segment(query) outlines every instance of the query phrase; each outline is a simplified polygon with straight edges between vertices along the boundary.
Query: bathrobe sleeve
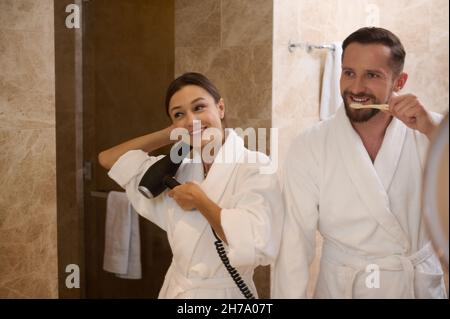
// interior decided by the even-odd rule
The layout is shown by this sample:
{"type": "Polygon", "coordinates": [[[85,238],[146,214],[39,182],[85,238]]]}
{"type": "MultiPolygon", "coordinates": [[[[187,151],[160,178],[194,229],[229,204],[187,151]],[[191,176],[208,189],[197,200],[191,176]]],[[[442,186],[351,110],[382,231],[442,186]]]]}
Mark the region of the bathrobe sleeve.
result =
{"type": "Polygon", "coordinates": [[[286,211],[283,227],[283,235],[278,257],[272,271],[272,298],[305,298],[309,279],[309,267],[315,257],[315,242],[318,219],[319,188],[318,181],[318,163],[310,146],[301,135],[291,146],[285,161],[282,177],[283,198],[286,211]]]}
{"type": "Polygon", "coordinates": [[[231,205],[222,209],[221,214],[221,224],[228,242],[228,255],[230,262],[234,267],[243,266],[266,265],[274,261],[278,252],[281,235],[282,222],[284,211],[282,205],[281,191],[276,174],[261,174],[257,165],[245,164],[241,164],[238,173],[239,177],[236,183],[235,191],[231,198],[231,205]]]}
{"type": "Polygon", "coordinates": [[[120,157],[107,174],[122,187],[125,189],[127,196],[133,207],[140,215],[154,223],[164,230],[167,230],[166,220],[167,200],[165,195],[166,191],[161,194],[157,197],[152,199],[148,199],[139,192],[138,187],[140,180],[150,166],[152,165],[164,156],[163,155],[156,157],[150,156],[145,152],[141,150],[131,150],[120,157]]]}
{"type": "MultiPolygon", "coordinates": [[[[414,130],[414,135],[418,149],[420,158],[421,159],[422,169],[426,168],[425,167],[426,160],[428,155],[428,150],[430,145],[430,141],[426,135],[416,130],[414,130]]],[[[436,124],[440,124],[442,121],[444,117],[443,115],[435,112],[430,112],[431,117],[433,122],[436,124]]]]}

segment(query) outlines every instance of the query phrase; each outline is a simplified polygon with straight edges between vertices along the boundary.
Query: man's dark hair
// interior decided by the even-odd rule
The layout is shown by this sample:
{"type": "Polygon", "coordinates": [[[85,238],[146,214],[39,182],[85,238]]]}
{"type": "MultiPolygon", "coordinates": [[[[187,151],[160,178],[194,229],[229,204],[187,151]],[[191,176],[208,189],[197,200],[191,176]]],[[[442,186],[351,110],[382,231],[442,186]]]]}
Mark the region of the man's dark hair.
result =
{"type": "Polygon", "coordinates": [[[382,28],[374,27],[364,27],[354,32],[347,37],[344,41],[342,47],[344,56],[346,47],[352,43],[356,42],[362,44],[381,44],[386,46],[390,48],[391,52],[390,65],[392,69],[396,75],[400,74],[403,70],[406,53],[404,48],[401,42],[397,36],[388,30],[382,28]]]}

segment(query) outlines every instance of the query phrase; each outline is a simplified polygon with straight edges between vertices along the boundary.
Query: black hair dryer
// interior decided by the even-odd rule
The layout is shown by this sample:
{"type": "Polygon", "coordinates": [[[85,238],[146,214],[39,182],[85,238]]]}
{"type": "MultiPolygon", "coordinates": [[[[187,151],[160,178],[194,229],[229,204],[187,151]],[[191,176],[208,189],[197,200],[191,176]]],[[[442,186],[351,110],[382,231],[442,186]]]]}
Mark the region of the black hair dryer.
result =
{"type": "Polygon", "coordinates": [[[139,184],[138,189],[144,196],[150,199],[156,197],[164,191],[168,187],[171,189],[181,184],[173,178],[177,171],[183,160],[189,153],[192,148],[193,147],[188,144],[182,142],[174,145],[171,150],[170,155],[165,156],[150,167],[143,176],[139,184]]]}

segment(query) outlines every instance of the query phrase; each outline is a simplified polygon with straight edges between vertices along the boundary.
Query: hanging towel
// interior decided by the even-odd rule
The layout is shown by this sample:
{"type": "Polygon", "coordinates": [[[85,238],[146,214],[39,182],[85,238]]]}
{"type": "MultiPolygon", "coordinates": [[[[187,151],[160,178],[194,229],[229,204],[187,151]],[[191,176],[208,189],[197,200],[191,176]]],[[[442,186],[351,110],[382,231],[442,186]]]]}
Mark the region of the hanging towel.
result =
{"type": "Polygon", "coordinates": [[[140,255],[140,239],[138,214],[134,210],[124,192],[112,191],[108,193],[107,202],[105,236],[105,245],[103,269],[109,272],[115,273],[118,277],[126,279],[141,279],[142,275],[140,255]]]}
{"type": "Polygon", "coordinates": [[[341,60],[342,54],[342,43],[338,42],[334,42],[335,51],[330,50],[327,52],[323,75],[320,108],[320,120],[324,120],[332,116],[343,103],[340,91],[341,60]]]}

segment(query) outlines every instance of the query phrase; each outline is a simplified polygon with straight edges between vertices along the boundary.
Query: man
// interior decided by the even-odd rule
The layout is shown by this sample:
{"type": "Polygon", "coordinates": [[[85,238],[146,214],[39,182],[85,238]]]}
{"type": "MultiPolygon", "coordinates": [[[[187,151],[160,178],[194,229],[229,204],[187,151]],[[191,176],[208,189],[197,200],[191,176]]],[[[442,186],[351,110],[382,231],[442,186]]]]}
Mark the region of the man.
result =
{"type": "Polygon", "coordinates": [[[446,296],[441,265],[430,244],[421,219],[421,178],[429,136],[437,125],[436,115],[426,110],[419,100],[412,94],[398,95],[409,77],[403,71],[405,51],[398,38],[388,30],[377,28],[362,28],[349,36],[343,43],[342,74],[340,84],[344,104],[331,119],[320,123],[300,136],[293,144],[288,154],[284,174],[284,194],[287,211],[280,254],[274,268],[272,294],[276,298],[305,298],[309,275],[309,267],[314,257],[316,230],[324,237],[320,270],[315,294],[316,298],[442,298],[446,296]],[[367,105],[389,104],[389,111],[382,111],[373,108],[354,109],[349,106],[353,103],[367,105]]]}

